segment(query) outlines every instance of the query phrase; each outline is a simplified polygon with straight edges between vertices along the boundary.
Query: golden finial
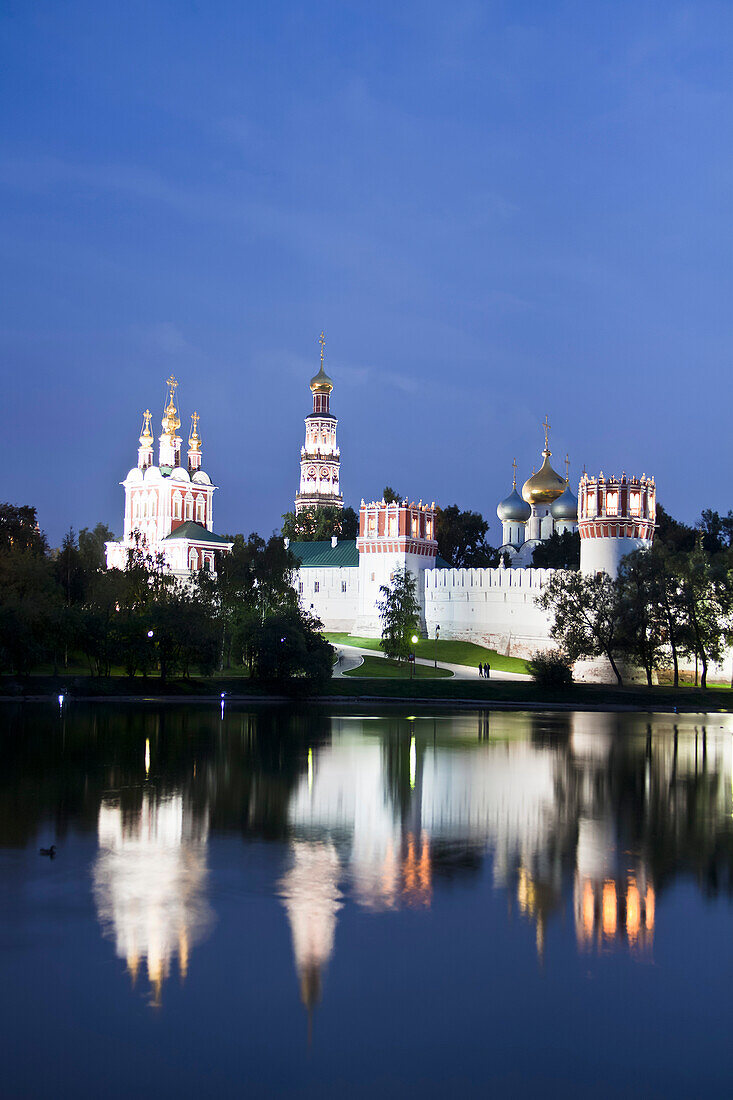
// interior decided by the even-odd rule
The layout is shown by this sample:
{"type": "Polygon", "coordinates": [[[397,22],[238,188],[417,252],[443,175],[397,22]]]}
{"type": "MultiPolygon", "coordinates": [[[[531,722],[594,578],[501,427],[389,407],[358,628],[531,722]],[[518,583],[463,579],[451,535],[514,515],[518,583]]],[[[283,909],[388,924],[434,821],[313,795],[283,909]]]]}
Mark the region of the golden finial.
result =
{"type": "Polygon", "coordinates": [[[543,424],[545,435],[545,451],[549,450],[548,449],[548,439],[549,431],[551,427],[547,414],[546,415],[543,424]]]}
{"type": "Polygon", "coordinates": [[[324,331],[322,331],[319,338],[320,348],[321,348],[320,355],[321,368],[323,368],[324,359],[325,337],[324,331]]]}
{"type": "Polygon", "coordinates": [[[567,452],[565,457],[566,473],[566,484],[569,484],[569,468],[570,462],[568,453],[567,452]]]}
{"type": "Polygon", "coordinates": [[[164,416],[161,423],[165,434],[174,435],[177,430],[180,426],[180,421],[175,403],[175,391],[179,384],[172,374],[165,384],[169,389],[168,402],[164,410],[164,416]]]}
{"type": "Polygon", "coordinates": [[[199,450],[201,446],[201,442],[197,428],[200,417],[196,410],[191,416],[192,425],[189,436],[189,450],[199,450]]]}
{"type": "Polygon", "coordinates": [[[513,468],[513,489],[516,490],[516,479],[517,463],[515,457],[512,464],[513,468]]]}
{"type": "Polygon", "coordinates": [[[152,441],[152,433],[150,429],[150,426],[152,415],[149,409],[146,409],[143,415],[144,420],[142,432],[140,436],[140,442],[142,446],[149,446],[152,441]]]}

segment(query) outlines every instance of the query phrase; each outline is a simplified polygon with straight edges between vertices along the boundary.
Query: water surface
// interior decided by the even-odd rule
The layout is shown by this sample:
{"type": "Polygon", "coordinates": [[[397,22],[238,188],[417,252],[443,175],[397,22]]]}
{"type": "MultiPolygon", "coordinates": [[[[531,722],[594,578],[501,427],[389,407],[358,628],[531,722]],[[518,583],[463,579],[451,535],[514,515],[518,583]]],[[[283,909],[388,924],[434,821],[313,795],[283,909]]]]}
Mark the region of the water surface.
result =
{"type": "Polygon", "coordinates": [[[727,1088],[733,1066],[729,1033],[733,951],[733,721],[732,717],[498,712],[423,713],[265,708],[119,704],[50,706],[5,704],[0,711],[0,1008],[4,1050],[4,1096],[473,1096],[498,1095],[692,1096],[727,1088]],[[54,843],[56,859],[39,856],[39,848],[54,843]]]}

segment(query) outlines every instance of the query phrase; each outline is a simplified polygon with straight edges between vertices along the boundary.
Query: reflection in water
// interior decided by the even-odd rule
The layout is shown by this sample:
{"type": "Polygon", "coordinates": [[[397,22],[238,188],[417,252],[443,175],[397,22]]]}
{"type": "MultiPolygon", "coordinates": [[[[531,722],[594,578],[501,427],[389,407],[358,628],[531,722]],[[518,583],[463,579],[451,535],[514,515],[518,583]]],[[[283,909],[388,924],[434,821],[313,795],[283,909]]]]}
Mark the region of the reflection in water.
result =
{"type": "Polygon", "coordinates": [[[171,960],[177,956],[180,976],[186,978],[190,948],[204,936],[211,922],[211,912],[204,898],[208,821],[205,814],[194,813],[180,793],[160,797],[154,789],[145,788],[139,795],[136,805],[123,807],[119,797],[104,797],[100,806],[98,824],[99,851],[94,866],[94,892],[99,919],[106,935],[115,938],[117,956],[125,960],[134,985],[141,963],[146,966],[155,1006],[160,1004],[163,983],[170,973],[171,960]]]}
{"type": "Polygon", "coordinates": [[[281,881],[281,894],[290,922],[296,966],[298,972],[302,1001],[309,1011],[320,1001],[323,972],[333,952],[335,926],[342,896],[338,886],[341,870],[339,858],[332,842],[296,841],[292,842],[292,865],[281,881]]]}
{"type": "Polygon", "coordinates": [[[133,976],[146,969],[156,1004],[172,967],[185,976],[192,946],[206,935],[213,919],[206,898],[208,845],[222,832],[266,840],[276,897],[289,924],[301,997],[309,1010],[318,1002],[333,949],[349,950],[336,933],[340,914],[350,902],[371,914],[436,907],[449,880],[472,886],[483,876],[507,896],[511,913],[531,923],[538,953],[551,952],[549,931],[567,928],[580,952],[650,954],[668,887],[683,873],[707,893],[733,892],[733,798],[729,715],[708,726],[699,719],[641,715],[480,712],[404,718],[374,713],[364,717],[271,708],[244,712],[228,705],[222,725],[218,709],[75,707],[60,716],[23,708],[1,733],[5,767],[0,774],[0,846],[34,849],[53,840],[62,848],[67,830],[96,831],[99,846],[92,877],[99,921],[133,976]]]}
{"type": "MultiPolygon", "coordinates": [[[[460,735],[467,722],[451,718],[451,738],[436,739],[434,719],[379,724],[362,720],[334,719],[331,740],[309,753],[307,777],[297,784],[289,803],[290,828],[300,843],[326,844],[331,855],[320,890],[331,899],[338,897],[339,883],[348,883],[354,902],[373,911],[431,904],[436,875],[453,875],[491,853],[494,883],[515,897],[519,913],[534,923],[538,953],[544,952],[547,920],[564,910],[570,887],[576,939],[580,951],[625,948],[636,954],[652,950],[655,925],[657,875],[665,879],[680,843],[678,811],[683,810],[688,831],[710,836],[721,830],[730,840],[731,792],[731,734],[711,738],[696,731],[680,740],[678,729],[657,720],[654,737],[648,722],[612,714],[579,714],[554,718],[549,730],[537,716],[506,714],[478,718],[478,736],[469,747],[460,735]]],[[[288,897],[298,971],[302,973],[296,923],[308,921],[309,903],[288,897]]],[[[321,967],[332,950],[338,905],[330,907],[327,947],[320,955],[321,967]]],[[[694,859],[704,852],[687,837],[684,856],[694,859]]]]}

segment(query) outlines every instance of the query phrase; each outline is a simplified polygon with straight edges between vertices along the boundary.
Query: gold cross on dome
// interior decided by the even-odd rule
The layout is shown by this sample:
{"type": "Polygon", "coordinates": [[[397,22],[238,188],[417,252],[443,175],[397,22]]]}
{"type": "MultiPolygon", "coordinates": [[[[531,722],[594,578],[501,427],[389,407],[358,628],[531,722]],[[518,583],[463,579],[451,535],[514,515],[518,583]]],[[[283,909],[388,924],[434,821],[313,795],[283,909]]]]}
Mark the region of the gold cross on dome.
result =
{"type": "Polygon", "coordinates": [[[166,385],[169,387],[171,400],[175,399],[174,398],[175,391],[178,385],[178,382],[172,374],[169,379],[166,381],[166,385]]]}
{"type": "Polygon", "coordinates": [[[197,435],[197,426],[200,419],[199,415],[196,411],[191,415],[192,427],[192,433],[194,437],[197,435]]]}
{"type": "Polygon", "coordinates": [[[149,409],[146,409],[144,413],[144,428],[145,434],[149,432],[152,415],[149,409]]]}
{"type": "Polygon", "coordinates": [[[566,473],[566,483],[569,482],[569,468],[570,462],[568,453],[567,452],[565,457],[566,473]]]}
{"type": "Polygon", "coordinates": [[[515,457],[512,464],[513,468],[513,488],[516,489],[516,477],[517,465],[515,457]]]}
{"type": "Polygon", "coordinates": [[[324,355],[325,339],[324,331],[323,330],[319,337],[319,341],[321,349],[320,356],[321,366],[323,366],[324,359],[324,355]]]}
{"type": "Polygon", "coordinates": [[[545,449],[549,448],[548,447],[548,436],[551,426],[549,422],[548,416],[546,415],[543,423],[543,427],[545,432],[545,449]]]}

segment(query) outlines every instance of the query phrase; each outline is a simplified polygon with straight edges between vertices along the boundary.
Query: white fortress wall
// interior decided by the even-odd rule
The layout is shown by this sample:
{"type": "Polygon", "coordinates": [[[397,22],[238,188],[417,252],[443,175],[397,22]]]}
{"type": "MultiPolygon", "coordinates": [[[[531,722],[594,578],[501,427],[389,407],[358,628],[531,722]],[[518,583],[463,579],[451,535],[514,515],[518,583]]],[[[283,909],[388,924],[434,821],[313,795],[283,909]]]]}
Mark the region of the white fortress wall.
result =
{"type": "Polygon", "coordinates": [[[298,571],[295,582],[301,605],[307,611],[312,611],[323,623],[325,631],[332,632],[351,632],[358,615],[359,597],[359,567],[305,567],[298,571]]]}
{"type": "Polygon", "coordinates": [[[527,656],[536,650],[555,648],[550,635],[551,618],[537,607],[536,598],[553,570],[530,568],[526,569],[476,568],[472,569],[443,569],[425,570],[424,577],[425,616],[429,636],[434,638],[436,623],[440,628],[440,637],[474,642],[487,646],[507,655],[527,656]]]}

